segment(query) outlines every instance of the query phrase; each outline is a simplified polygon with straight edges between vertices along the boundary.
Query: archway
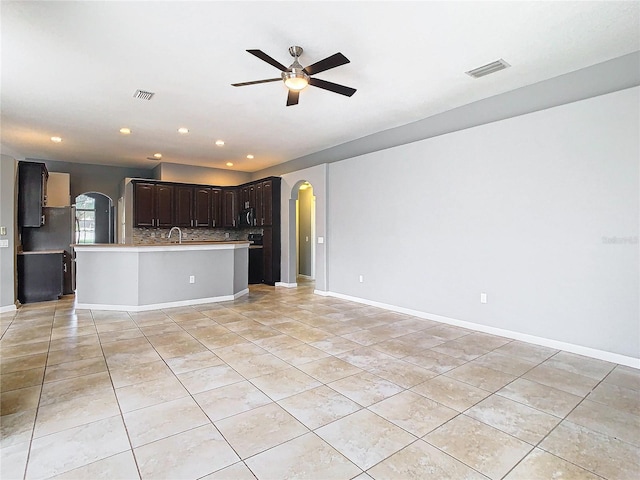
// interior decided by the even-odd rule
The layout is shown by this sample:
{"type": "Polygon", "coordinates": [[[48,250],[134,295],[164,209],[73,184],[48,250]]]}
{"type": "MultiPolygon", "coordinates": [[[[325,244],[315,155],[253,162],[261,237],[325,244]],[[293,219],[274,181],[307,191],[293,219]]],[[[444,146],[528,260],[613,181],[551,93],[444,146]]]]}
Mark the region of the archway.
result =
{"type": "Polygon", "coordinates": [[[297,241],[296,245],[297,251],[297,275],[311,280],[315,280],[315,197],[313,193],[313,187],[309,182],[305,181],[298,188],[298,199],[296,205],[297,218],[296,219],[297,241]]]}
{"type": "Polygon", "coordinates": [[[299,281],[310,282],[315,280],[316,272],[316,203],[312,184],[308,180],[303,179],[295,182],[290,191],[288,214],[288,247],[289,253],[287,281],[281,285],[291,287],[297,287],[299,281]]]}
{"type": "Polygon", "coordinates": [[[313,194],[315,198],[315,215],[313,239],[315,255],[315,279],[313,283],[314,293],[323,295],[329,290],[327,278],[327,184],[326,180],[327,172],[327,164],[322,164],[302,170],[282,175],[282,202],[281,207],[282,229],[281,242],[282,246],[281,281],[277,285],[282,287],[295,288],[297,284],[297,250],[296,246],[297,238],[297,223],[296,206],[299,195],[299,187],[306,182],[313,186],[313,194]]]}
{"type": "Polygon", "coordinates": [[[75,197],[76,219],[76,233],[77,243],[91,244],[98,243],[114,243],[113,206],[113,202],[111,198],[99,192],[86,192],[75,197]]]}

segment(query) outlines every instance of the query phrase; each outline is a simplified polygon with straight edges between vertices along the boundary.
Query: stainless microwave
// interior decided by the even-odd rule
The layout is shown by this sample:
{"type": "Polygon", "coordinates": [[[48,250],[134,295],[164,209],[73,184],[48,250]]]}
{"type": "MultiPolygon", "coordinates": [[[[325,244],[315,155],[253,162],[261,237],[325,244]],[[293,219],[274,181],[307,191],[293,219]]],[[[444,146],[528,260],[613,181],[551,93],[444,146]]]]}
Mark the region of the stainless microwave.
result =
{"type": "Polygon", "coordinates": [[[238,227],[250,227],[255,226],[255,212],[253,207],[249,207],[242,210],[239,215],[238,222],[238,227]]]}

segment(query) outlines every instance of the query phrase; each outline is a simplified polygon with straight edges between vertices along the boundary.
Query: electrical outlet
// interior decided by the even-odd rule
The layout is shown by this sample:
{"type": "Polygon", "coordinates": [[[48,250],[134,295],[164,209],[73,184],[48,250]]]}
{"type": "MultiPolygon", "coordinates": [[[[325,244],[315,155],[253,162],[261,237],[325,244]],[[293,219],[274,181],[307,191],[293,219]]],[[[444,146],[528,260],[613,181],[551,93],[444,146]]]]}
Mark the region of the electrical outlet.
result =
{"type": "Polygon", "coordinates": [[[0,235],[4,236],[7,235],[7,228],[5,226],[1,226],[0,229],[0,235]]]}
{"type": "Polygon", "coordinates": [[[225,238],[228,239],[230,235],[229,234],[228,232],[225,232],[225,238]]]}
{"type": "Polygon", "coordinates": [[[9,246],[9,240],[7,239],[3,239],[5,240],[0,240],[0,248],[8,248],[9,246]]]}
{"type": "Polygon", "coordinates": [[[364,282],[364,277],[363,275],[359,275],[359,282],[362,283],[364,282]]]}
{"type": "Polygon", "coordinates": [[[194,284],[195,282],[195,276],[193,275],[192,274],[189,278],[189,282],[190,284],[194,284]]]}
{"type": "Polygon", "coordinates": [[[485,304],[487,303],[487,294],[483,292],[483,293],[480,294],[480,303],[485,304]]]}

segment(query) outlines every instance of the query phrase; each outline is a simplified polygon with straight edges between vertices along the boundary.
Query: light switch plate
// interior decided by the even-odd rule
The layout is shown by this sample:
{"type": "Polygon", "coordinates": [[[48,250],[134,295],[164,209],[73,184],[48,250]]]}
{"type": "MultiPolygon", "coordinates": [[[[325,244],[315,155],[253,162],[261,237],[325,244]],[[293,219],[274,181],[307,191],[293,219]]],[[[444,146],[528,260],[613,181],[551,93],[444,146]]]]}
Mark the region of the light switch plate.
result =
{"type": "Polygon", "coordinates": [[[318,243],[319,244],[323,244],[324,242],[324,237],[318,237],[317,241],[318,243]]]}
{"type": "Polygon", "coordinates": [[[0,248],[8,248],[9,246],[9,240],[7,239],[3,239],[5,240],[0,240],[0,248]]]}

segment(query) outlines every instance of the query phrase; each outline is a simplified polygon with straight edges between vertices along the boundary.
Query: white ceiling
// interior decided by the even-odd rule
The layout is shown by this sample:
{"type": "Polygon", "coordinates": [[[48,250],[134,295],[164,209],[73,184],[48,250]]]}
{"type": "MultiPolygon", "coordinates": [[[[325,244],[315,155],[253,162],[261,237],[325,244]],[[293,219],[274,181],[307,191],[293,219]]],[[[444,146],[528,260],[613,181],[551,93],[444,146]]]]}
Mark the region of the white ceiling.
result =
{"type": "Polygon", "coordinates": [[[371,2],[243,1],[43,2],[2,0],[1,140],[3,149],[19,157],[148,168],[158,164],[145,158],[161,151],[162,161],[252,172],[469,103],[636,51],[640,48],[640,2],[531,1],[521,2],[371,2]],[[301,63],[305,66],[341,51],[352,63],[316,75],[322,79],[358,89],[351,99],[312,86],[302,91],[298,106],[286,107],[286,88],[279,82],[235,88],[231,83],[278,77],[280,71],[244,51],[258,48],[287,66],[293,61],[287,50],[292,44],[304,47],[301,63]],[[475,81],[463,73],[503,57],[513,67],[475,81]],[[132,98],[138,88],[156,93],[151,102],[132,98]],[[125,137],[118,132],[121,127],[130,127],[133,133],[125,137]],[[177,128],[189,127],[189,135],[178,135],[177,128]],[[62,136],[62,143],[53,144],[49,137],[62,136]],[[213,145],[218,138],[227,142],[223,148],[213,145]]]}

